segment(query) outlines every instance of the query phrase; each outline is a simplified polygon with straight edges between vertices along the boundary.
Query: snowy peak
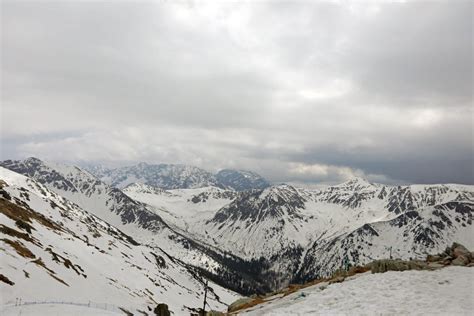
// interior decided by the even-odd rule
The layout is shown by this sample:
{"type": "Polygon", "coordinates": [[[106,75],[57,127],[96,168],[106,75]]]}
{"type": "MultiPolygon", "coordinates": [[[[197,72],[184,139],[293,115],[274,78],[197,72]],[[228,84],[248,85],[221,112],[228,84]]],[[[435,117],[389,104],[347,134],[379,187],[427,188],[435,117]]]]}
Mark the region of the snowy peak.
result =
{"type": "Polygon", "coordinates": [[[328,187],[322,190],[314,191],[318,201],[341,205],[345,207],[354,208],[360,207],[365,203],[370,203],[371,200],[377,199],[383,203],[385,208],[394,213],[398,214],[406,210],[412,210],[424,206],[428,206],[437,204],[456,199],[468,201],[474,198],[472,187],[463,185],[448,184],[444,185],[421,185],[391,186],[367,182],[369,181],[359,178],[355,178],[338,185],[328,187]]]}
{"type": "Polygon", "coordinates": [[[364,201],[370,200],[376,196],[380,186],[379,185],[375,185],[361,178],[355,178],[338,185],[332,186],[316,192],[317,199],[322,202],[337,204],[341,205],[345,207],[354,208],[360,207],[364,201]]]}
{"type": "Polygon", "coordinates": [[[305,207],[305,199],[294,187],[284,184],[267,188],[263,190],[246,191],[241,193],[234,201],[217,212],[212,221],[216,222],[233,221],[249,221],[254,224],[269,218],[278,218],[286,215],[290,217],[300,217],[299,210],[305,207]]]}
{"type": "Polygon", "coordinates": [[[405,210],[413,210],[421,207],[432,206],[450,201],[474,201],[474,193],[471,188],[466,186],[452,185],[411,185],[407,186],[387,187],[387,206],[388,210],[397,214],[401,213],[405,210]]]}
{"type": "Polygon", "coordinates": [[[272,203],[276,203],[280,205],[287,203],[293,204],[297,201],[302,205],[305,201],[305,200],[298,190],[294,187],[290,185],[286,184],[281,184],[272,186],[263,190],[259,196],[260,199],[265,200],[268,204],[272,203]]]}
{"type": "Polygon", "coordinates": [[[350,190],[360,190],[368,188],[374,187],[374,184],[371,183],[367,180],[363,178],[359,177],[355,177],[347,181],[336,186],[337,187],[344,188],[350,190]]]}
{"type": "Polygon", "coordinates": [[[271,185],[265,179],[257,174],[253,172],[249,171],[226,169],[222,169],[216,174],[216,178],[220,185],[231,188],[237,191],[241,191],[253,189],[263,189],[271,185]]]}
{"type": "Polygon", "coordinates": [[[0,165],[6,168],[35,179],[42,183],[49,183],[62,190],[66,191],[77,192],[77,190],[72,182],[67,179],[60,173],[52,168],[48,165],[42,161],[34,157],[30,157],[22,161],[17,161],[7,160],[0,163],[0,165]]]}

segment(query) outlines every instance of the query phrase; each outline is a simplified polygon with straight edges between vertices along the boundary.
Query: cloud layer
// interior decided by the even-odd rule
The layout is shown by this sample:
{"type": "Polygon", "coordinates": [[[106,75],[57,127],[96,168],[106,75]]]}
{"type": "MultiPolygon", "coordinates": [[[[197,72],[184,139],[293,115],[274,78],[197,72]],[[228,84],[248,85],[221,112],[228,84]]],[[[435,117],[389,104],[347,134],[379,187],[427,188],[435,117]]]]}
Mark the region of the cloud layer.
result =
{"type": "Polygon", "coordinates": [[[348,1],[308,2],[179,2],[34,2],[2,1],[1,56],[2,94],[1,159],[32,156],[75,162],[98,161],[111,164],[121,164],[139,161],[193,164],[211,170],[227,167],[252,169],[277,182],[336,182],[357,175],[384,182],[450,182],[473,183],[472,28],[473,2],[369,2],[362,5],[348,1]]]}

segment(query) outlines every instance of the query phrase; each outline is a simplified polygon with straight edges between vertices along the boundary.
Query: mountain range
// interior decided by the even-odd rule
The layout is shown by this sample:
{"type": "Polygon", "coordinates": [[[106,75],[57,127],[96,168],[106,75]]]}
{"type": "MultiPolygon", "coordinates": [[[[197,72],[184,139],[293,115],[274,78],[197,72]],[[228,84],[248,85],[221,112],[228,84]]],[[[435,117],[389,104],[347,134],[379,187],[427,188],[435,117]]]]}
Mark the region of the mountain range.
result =
{"type": "Polygon", "coordinates": [[[271,185],[254,172],[226,170],[213,174],[199,168],[183,165],[141,164],[116,169],[75,167],[28,158],[22,161],[7,160],[0,163],[2,215],[2,250],[7,253],[8,263],[1,273],[13,283],[10,299],[22,291],[31,296],[39,294],[22,290],[36,280],[44,280],[49,287],[67,286],[66,295],[74,295],[93,278],[101,290],[113,288],[116,303],[131,302],[123,308],[150,306],[156,302],[168,302],[178,314],[197,306],[203,287],[203,277],[212,280],[214,308],[219,308],[242,295],[267,292],[286,286],[292,282],[302,282],[328,275],[340,267],[345,256],[353,266],[392,255],[403,259],[416,258],[441,251],[455,240],[474,249],[473,219],[474,205],[474,186],[450,184],[392,186],[374,183],[358,178],[322,189],[305,189],[286,184],[271,185]],[[30,267],[22,272],[20,267],[30,267]]]}
{"type": "Polygon", "coordinates": [[[197,167],[179,164],[150,164],[142,162],[136,165],[112,169],[95,165],[87,165],[85,169],[109,185],[119,188],[123,188],[132,183],[141,183],[164,189],[181,189],[198,188],[211,186],[240,191],[252,189],[262,189],[270,186],[267,180],[255,173],[250,171],[228,169],[224,169],[215,174],[197,167]]]}

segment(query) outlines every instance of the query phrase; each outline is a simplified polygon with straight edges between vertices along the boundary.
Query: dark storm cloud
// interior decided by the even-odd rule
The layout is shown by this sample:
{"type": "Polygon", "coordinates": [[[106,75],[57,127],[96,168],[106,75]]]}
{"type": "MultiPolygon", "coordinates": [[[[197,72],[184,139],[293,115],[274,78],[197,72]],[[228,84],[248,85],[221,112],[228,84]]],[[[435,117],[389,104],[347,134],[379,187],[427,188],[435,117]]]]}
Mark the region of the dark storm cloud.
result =
{"type": "Polygon", "coordinates": [[[122,2],[44,1],[34,2],[2,1],[2,145],[2,159],[33,155],[53,160],[98,161],[113,163],[140,161],[190,163],[209,169],[232,167],[256,170],[275,181],[314,182],[338,181],[357,175],[384,182],[454,182],[473,183],[472,76],[472,2],[350,2],[346,1],[310,2],[245,2],[217,4],[213,2],[122,2]]]}

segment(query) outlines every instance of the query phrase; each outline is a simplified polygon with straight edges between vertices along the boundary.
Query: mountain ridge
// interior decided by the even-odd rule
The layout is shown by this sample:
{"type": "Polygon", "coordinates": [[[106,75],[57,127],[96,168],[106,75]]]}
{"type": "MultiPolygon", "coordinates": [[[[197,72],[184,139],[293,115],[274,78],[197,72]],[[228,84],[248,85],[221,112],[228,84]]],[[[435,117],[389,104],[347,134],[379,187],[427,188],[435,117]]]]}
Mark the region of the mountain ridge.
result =
{"type": "Polygon", "coordinates": [[[115,187],[122,189],[133,183],[141,183],[164,189],[188,189],[214,186],[239,191],[264,188],[270,185],[268,181],[256,173],[251,171],[232,169],[223,169],[214,174],[208,171],[194,166],[182,164],[152,164],[141,162],[135,165],[116,168],[106,168],[102,166],[90,165],[86,165],[84,168],[103,181],[115,187]]]}
{"type": "Polygon", "coordinates": [[[300,282],[326,275],[339,268],[344,257],[348,257],[351,264],[362,264],[366,261],[386,256],[388,246],[392,246],[396,254],[403,258],[420,255],[426,251],[435,252],[456,240],[470,247],[474,247],[474,241],[471,233],[474,210],[474,186],[452,184],[392,186],[374,183],[361,179],[352,179],[341,184],[319,189],[305,189],[286,184],[273,185],[265,188],[240,191],[212,186],[196,188],[163,189],[141,183],[131,183],[122,190],[108,186],[92,175],[75,167],[55,165],[51,168],[41,168],[37,159],[21,162],[5,161],[0,164],[36,178],[87,209],[94,209],[108,221],[124,230],[139,241],[159,245],[163,238],[173,240],[163,250],[185,262],[199,268],[201,272],[215,278],[221,273],[227,276],[223,283],[233,280],[230,286],[243,283],[251,291],[266,291],[280,288],[291,282],[300,282]]]}

